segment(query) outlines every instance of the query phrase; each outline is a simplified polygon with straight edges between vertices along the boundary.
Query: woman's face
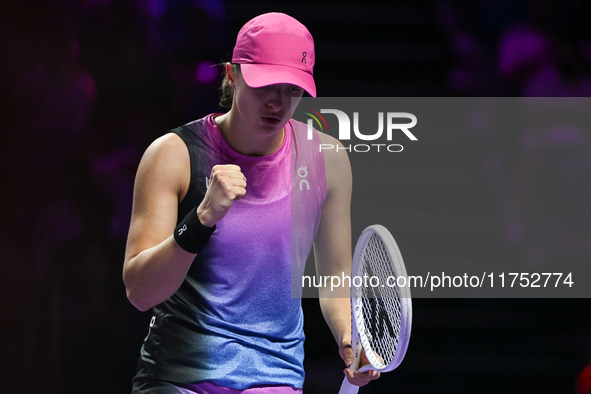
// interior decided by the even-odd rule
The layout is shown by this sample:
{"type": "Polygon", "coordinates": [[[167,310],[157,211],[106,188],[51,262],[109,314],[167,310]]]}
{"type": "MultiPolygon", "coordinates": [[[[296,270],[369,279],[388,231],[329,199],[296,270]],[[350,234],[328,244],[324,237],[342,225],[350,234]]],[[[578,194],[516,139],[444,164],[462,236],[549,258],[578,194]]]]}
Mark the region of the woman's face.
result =
{"type": "Polygon", "coordinates": [[[269,134],[273,134],[282,130],[284,126],[291,117],[303,95],[303,89],[297,86],[290,84],[281,83],[258,88],[252,88],[248,86],[239,72],[233,74],[234,101],[232,109],[238,111],[246,126],[250,129],[258,133],[269,134]],[[296,98],[292,105],[292,98],[296,98]]]}

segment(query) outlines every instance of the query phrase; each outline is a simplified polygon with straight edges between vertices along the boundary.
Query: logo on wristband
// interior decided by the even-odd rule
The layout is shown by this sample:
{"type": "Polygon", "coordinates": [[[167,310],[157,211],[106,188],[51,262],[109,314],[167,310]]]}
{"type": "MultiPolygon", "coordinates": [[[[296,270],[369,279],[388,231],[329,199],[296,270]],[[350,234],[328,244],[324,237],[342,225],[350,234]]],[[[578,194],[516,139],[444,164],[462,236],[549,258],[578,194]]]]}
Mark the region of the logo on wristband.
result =
{"type": "Polygon", "coordinates": [[[187,226],[185,223],[178,231],[178,236],[180,236],[187,230],[187,226]]]}

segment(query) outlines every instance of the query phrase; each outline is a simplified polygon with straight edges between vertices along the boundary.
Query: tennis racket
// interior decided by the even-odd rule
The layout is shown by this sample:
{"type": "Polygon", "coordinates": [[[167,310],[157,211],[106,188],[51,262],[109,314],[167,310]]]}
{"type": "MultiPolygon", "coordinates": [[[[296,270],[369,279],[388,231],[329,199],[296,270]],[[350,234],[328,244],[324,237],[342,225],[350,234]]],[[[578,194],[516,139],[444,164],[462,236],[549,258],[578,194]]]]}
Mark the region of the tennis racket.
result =
{"type": "MultiPolygon", "coordinates": [[[[407,272],[397,244],[388,230],[380,225],[372,225],[364,230],[356,245],[353,258],[352,269],[351,301],[352,309],[352,349],[355,356],[353,364],[348,368],[352,371],[366,372],[370,370],[385,372],[393,370],[402,362],[409,344],[412,318],[412,306],[410,290],[407,281],[407,272]],[[359,367],[361,349],[363,349],[370,364],[359,367]]],[[[359,387],[349,383],[345,376],[339,394],[354,394],[358,392],[359,387]]]]}

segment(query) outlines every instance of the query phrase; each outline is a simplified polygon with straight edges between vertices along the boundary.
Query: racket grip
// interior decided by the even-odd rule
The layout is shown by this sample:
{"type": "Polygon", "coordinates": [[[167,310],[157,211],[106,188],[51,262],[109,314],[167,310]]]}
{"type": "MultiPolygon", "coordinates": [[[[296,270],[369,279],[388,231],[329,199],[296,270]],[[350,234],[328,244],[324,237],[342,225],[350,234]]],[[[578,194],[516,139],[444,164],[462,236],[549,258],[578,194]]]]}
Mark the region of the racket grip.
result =
{"type": "Polygon", "coordinates": [[[359,386],[353,385],[348,381],[346,377],[345,377],[343,381],[340,389],[339,394],[357,394],[359,389],[359,386]]]}

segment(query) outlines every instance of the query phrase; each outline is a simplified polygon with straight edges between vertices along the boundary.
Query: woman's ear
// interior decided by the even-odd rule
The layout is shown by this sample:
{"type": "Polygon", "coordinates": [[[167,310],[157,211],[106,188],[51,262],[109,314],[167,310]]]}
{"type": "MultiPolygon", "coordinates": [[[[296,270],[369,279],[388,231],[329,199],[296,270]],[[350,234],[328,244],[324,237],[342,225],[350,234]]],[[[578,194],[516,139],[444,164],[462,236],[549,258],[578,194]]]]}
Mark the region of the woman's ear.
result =
{"type": "Polygon", "coordinates": [[[235,88],[235,76],[234,69],[231,63],[227,62],[229,63],[226,63],[226,74],[228,78],[228,81],[230,85],[234,90],[235,88]]]}

